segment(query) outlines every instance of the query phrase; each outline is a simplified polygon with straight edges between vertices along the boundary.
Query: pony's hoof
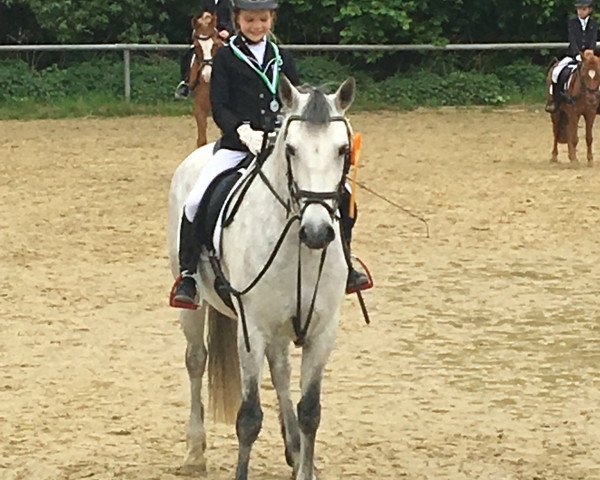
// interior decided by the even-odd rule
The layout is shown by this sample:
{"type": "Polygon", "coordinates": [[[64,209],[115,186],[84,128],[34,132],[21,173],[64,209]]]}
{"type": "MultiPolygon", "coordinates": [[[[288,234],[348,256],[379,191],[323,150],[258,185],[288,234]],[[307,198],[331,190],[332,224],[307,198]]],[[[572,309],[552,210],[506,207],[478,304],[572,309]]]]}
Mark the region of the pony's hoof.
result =
{"type": "Polygon", "coordinates": [[[190,450],[187,454],[182,466],[181,470],[191,473],[205,473],[207,469],[206,464],[206,460],[202,451],[198,451],[190,450]]]}
{"type": "MultiPolygon", "coordinates": [[[[318,478],[316,474],[314,472],[312,476],[309,480],[318,480],[318,478]]],[[[295,474],[293,474],[292,478],[293,480],[297,480],[301,478],[295,474]]],[[[303,477],[302,477],[302,480],[305,478],[303,477]]]]}
{"type": "Polygon", "coordinates": [[[550,160],[550,163],[557,163],[558,161],[558,157],[556,156],[552,156],[550,160]]]}
{"type": "Polygon", "coordinates": [[[184,463],[180,468],[179,466],[178,472],[180,475],[191,476],[203,475],[207,473],[207,468],[206,463],[196,464],[190,464],[184,463]]]}
{"type": "Polygon", "coordinates": [[[588,159],[588,161],[587,166],[589,167],[593,167],[594,163],[593,159],[588,159]]]}

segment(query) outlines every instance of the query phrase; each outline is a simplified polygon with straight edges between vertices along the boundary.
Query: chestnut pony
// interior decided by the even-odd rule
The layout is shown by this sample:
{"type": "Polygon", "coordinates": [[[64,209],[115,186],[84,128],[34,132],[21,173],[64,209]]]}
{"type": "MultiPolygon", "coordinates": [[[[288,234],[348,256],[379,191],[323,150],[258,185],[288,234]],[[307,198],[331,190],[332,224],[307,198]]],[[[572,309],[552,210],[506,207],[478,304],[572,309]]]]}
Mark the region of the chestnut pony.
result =
{"type": "MultiPolygon", "coordinates": [[[[581,116],[585,118],[586,132],[587,156],[588,165],[592,165],[593,159],[592,147],[593,139],[592,132],[596,114],[600,104],[600,57],[595,54],[593,50],[585,50],[581,55],[582,59],[568,81],[566,93],[568,97],[560,105],[556,112],[551,115],[554,139],[551,162],[558,162],[558,143],[567,143],[569,160],[573,163],[577,162],[576,149],[578,141],[578,123],[581,116]]],[[[547,80],[550,81],[551,68],[547,80]]],[[[560,92],[554,92],[555,96],[560,92]]]]}
{"type": "Polygon", "coordinates": [[[193,37],[195,52],[190,71],[189,83],[190,89],[193,93],[193,112],[197,125],[197,148],[207,144],[207,119],[211,111],[210,100],[210,79],[212,71],[212,61],[217,49],[223,45],[216,28],[217,17],[209,12],[204,12],[192,19],[193,37]]]}

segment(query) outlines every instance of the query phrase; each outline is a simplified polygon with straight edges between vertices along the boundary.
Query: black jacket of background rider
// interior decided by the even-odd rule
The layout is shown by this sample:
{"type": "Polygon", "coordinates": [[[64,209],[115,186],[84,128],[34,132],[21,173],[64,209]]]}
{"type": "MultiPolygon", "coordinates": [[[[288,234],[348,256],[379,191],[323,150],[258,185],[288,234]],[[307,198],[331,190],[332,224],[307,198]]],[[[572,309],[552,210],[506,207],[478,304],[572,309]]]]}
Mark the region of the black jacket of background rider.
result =
{"type": "Polygon", "coordinates": [[[596,20],[591,15],[588,19],[587,25],[585,31],[583,29],[580,21],[578,17],[573,18],[568,21],[569,45],[567,55],[574,58],[582,51],[588,49],[596,50],[596,46],[598,30],[598,25],[596,20]]]}
{"type": "Polygon", "coordinates": [[[233,28],[231,9],[230,10],[229,0],[220,0],[216,3],[215,0],[203,0],[203,11],[209,12],[217,15],[217,31],[226,30],[231,34],[234,32],[234,26],[233,28]]]}
{"type": "MultiPolygon", "coordinates": [[[[257,72],[235,55],[231,47],[225,46],[218,49],[213,61],[213,68],[211,76],[211,90],[210,94],[213,119],[222,132],[221,147],[239,151],[247,151],[246,147],[240,142],[236,129],[244,123],[249,123],[253,129],[271,131],[276,122],[276,118],[280,111],[272,112],[270,107],[274,97],[257,72]]],[[[286,75],[293,85],[299,85],[299,77],[292,56],[283,49],[279,49],[282,62],[280,73],[286,75]]],[[[251,53],[241,36],[237,36],[234,43],[243,53],[253,58],[251,53]]],[[[263,65],[267,64],[274,56],[272,45],[268,42],[266,47],[263,65]]],[[[269,68],[266,74],[271,81],[273,76],[273,69],[269,68]]],[[[276,96],[277,103],[281,105],[280,98],[276,96]]]]}

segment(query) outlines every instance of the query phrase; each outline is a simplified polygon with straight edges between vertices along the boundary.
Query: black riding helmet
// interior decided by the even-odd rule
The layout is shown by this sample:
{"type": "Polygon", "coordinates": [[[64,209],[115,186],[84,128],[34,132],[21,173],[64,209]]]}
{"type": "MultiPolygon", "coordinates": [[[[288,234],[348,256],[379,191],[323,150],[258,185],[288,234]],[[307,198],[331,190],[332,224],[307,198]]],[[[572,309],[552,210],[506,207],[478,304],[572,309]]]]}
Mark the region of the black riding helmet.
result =
{"type": "Polygon", "coordinates": [[[278,8],[278,0],[232,0],[232,5],[234,9],[239,10],[239,9],[246,10],[273,10],[278,8]]]}
{"type": "Polygon", "coordinates": [[[574,5],[576,8],[583,7],[591,7],[593,4],[593,0],[579,0],[575,1],[574,5]]]}

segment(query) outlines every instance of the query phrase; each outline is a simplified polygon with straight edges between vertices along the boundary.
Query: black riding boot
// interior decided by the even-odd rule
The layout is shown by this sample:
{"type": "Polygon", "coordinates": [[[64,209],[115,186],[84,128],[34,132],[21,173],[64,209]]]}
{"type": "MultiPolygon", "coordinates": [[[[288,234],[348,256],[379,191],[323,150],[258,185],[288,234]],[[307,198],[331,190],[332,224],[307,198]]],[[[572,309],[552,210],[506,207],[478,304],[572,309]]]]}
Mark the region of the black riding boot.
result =
{"type": "Polygon", "coordinates": [[[347,258],[349,271],[347,280],[346,291],[350,293],[368,288],[370,285],[370,280],[367,274],[361,271],[355,269],[351,259],[351,248],[352,230],[356,221],[357,213],[357,208],[355,208],[355,217],[351,218],[349,214],[349,205],[350,193],[344,188],[344,195],[342,195],[342,199],[340,209],[343,237],[343,241],[345,241],[347,258]]]}
{"type": "Polygon", "coordinates": [[[182,219],[180,231],[179,256],[179,265],[182,278],[176,288],[174,296],[174,301],[180,303],[194,305],[196,301],[196,297],[197,289],[195,280],[193,276],[196,272],[200,256],[200,244],[195,233],[194,224],[188,220],[184,212],[182,219]]]}
{"type": "Polygon", "coordinates": [[[194,48],[193,46],[182,56],[180,63],[180,68],[181,80],[176,89],[175,94],[175,98],[180,99],[186,99],[189,95],[189,76],[191,67],[191,63],[194,52],[194,48]]]}

